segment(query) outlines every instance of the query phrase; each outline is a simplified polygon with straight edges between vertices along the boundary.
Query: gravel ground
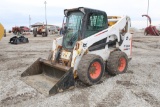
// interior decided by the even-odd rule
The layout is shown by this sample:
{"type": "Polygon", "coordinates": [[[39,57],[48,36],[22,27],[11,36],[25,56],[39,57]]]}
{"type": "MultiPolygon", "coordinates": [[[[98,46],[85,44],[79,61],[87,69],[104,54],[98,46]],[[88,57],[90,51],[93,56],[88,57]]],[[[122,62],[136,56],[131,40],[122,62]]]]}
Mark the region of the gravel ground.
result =
{"type": "Polygon", "coordinates": [[[160,37],[145,36],[141,33],[135,33],[133,39],[133,57],[129,64],[127,73],[115,76],[108,77],[100,84],[88,87],[84,86],[77,87],[71,90],[66,91],[61,93],[59,93],[53,96],[45,96],[41,94],[31,87],[22,81],[20,76],[23,71],[33,63],[38,57],[47,58],[52,46],[52,41],[56,36],[51,35],[48,37],[43,37],[39,36],[35,38],[30,35],[26,35],[29,39],[29,44],[12,45],[8,43],[11,36],[4,37],[0,42],[0,102],[0,106],[15,107],[13,106],[20,107],[56,107],[54,106],[62,107],[66,106],[67,107],[112,107],[160,107],[160,82],[158,78],[160,77],[160,37]]]}

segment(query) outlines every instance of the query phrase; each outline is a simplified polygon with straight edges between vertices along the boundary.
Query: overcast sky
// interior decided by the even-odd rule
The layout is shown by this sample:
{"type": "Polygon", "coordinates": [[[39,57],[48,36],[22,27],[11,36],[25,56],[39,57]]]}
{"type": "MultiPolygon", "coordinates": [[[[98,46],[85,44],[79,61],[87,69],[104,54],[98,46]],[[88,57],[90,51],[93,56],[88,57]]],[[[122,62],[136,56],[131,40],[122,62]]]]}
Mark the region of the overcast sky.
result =
{"type": "MultiPolygon", "coordinates": [[[[132,27],[134,27],[141,28],[146,27],[146,18],[145,18],[140,15],[148,13],[147,12],[147,8],[148,0],[46,0],[47,1],[47,18],[48,24],[58,25],[61,26],[64,14],[63,15],[63,10],[66,9],[78,7],[87,7],[102,10],[106,12],[108,16],[115,15],[127,15],[131,17],[132,23],[132,27]]],[[[44,0],[0,0],[0,23],[2,23],[7,30],[11,29],[14,26],[29,26],[29,14],[31,18],[31,24],[33,24],[37,22],[45,22],[45,9],[44,0]]],[[[160,0],[150,0],[150,3],[149,14],[152,19],[152,25],[156,25],[160,24],[160,0]]]]}

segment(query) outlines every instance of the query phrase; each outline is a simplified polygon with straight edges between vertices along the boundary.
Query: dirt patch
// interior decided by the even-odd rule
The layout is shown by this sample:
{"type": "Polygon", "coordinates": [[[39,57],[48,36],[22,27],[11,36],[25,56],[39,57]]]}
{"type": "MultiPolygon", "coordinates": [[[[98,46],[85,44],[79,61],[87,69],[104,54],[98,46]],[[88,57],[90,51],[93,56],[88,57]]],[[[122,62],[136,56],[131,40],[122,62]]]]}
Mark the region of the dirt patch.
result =
{"type": "Polygon", "coordinates": [[[114,90],[109,93],[108,94],[102,101],[98,103],[96,107],[115,107],[119,105],[120,104],[123,97],[122,93],[120,93],[122,92],[118,90],[114,90]]]}
{"type": "Polygon", "coordinates": [[[156,49],[160,49],[160,44],[155,44],[151,45],[147,45],[150,47],[156,49]]]}
{"type": "Polygon", "coordinates": [[[15,64],[10,64],[7,69],[8,70],[14,69],[12,70],[16,69],[26,67],[30,64],[18,63],[13,63],[15,64]]]}
{"type": "Polygon", "coordinates": [[[141,40],[132,40],[135,42],[144,42],[141,40]]]}
{"type": "Polygon", "coordinates": [[[133,70],[128,70],[127,73],[133,74],[134,73],[133,70]]]}
{"type": "Polygon", "coordinates": [[[73,101],[72,105],[74,106],[79,105],[83,105],[83,107],[89,107],[89,103],[88,98],[89,93],[88,93],[85,91],[81,90],[81,94],[77,95],[75,95],[71,96],[70,100],[71,100],[72,103],[73,101]]]}
{"type": "Polygon", "coordinates": [[[160,65],[160,62],[156,62],[157,65],[160,65]]]}
{"type": "Polygon", "coordinates": [[[122,85],[126,87],[137,86],[137,84],[135,84],[129,81],[123,81],[117,80],[116,83],[122,85]]]}
{"type": "Polygon", "coordinates": [[[25,93],[23,94],[19,94],[16,96],[10,96],[6,98],[1,100],[1,104],[5,106],[12,105],[13,104],[17,104],[27,100],[29,100],[37,96],[37,94],[29,93],[25,93]]]}
{"type": "Polygon", "coordinates": [[[160,106],[160,101],[154,96],[147,92],[142,92],[134,93],[133,91],[133,95],[134,94],[138,97],[143,99],[147,102],[153,107],[158,107],[159,104],[160,106]]]}

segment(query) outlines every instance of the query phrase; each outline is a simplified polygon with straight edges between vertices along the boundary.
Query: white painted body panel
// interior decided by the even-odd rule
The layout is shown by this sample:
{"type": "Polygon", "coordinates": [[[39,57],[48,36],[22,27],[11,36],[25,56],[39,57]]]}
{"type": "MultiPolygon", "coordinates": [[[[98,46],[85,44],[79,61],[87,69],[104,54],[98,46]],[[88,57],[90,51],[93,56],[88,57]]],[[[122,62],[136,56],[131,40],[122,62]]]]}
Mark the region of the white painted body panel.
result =
{"type": "MultiPolygon", "coordinates": [[[[125,52],[129,59],[130,57],[131,59],[132,39],[132,35],[129,31],[131,22],[129,17],[128,16],[124,16],[116,19],[109,19],[109,21],[118,21],[113,25],[111,26],[106,29],[88,37],[80,41],[78,41],[76,42],[80,44],[78,49],[77,51],[76,46],[74,47],[72,56],[71,67],[75,68],[74,69],[73,71],[76,71],[78,67],[80,61],[85,52],[87,52],[87,54],[95,54],[101,56],[104,61],[107,61],[108,57],[109,57],[110,53],[116,49],[118,49],[124,52],[125,52]],[[88,48],[95,43],[105,38],[106,38],[107,38],[106,43],[113,40],[117,39],[116,48],[112,48],[111,46],[109,49],[107,44],[104,49],[93,51],[88,51],[88,48]],[[120,35],[120,31],[122,31],[125,27],[127,30],[123,36],[120,35]],[[119,47],[118,41],[119,43],[121,39],[120,39],[121,37],[123,41],[121,45],[119,47]],[[84,47],[83,44],[86,44],[84,47]],[[127,25],[129,26],[126,26],[127,25]]],[[[52,51],[54,52],[53,55],[55,55],[58,44],[62,46],[62,37],[59,38],[57,38],[54,40],[53,41],[52,51]]],[[[54,60],[54,56],[53,59],[51,60],[54,60]]]]}
{"type": "Polygon", "coordinates": [[[52,47],[52,51],[53,55],[52,56],[52,60],[56,59],[55,58],[55,55],[57,51],[58,46],[62,46],[62,43],[63,37],[58,37],[60,38],[55,38],[53,41],[52,47]]]}

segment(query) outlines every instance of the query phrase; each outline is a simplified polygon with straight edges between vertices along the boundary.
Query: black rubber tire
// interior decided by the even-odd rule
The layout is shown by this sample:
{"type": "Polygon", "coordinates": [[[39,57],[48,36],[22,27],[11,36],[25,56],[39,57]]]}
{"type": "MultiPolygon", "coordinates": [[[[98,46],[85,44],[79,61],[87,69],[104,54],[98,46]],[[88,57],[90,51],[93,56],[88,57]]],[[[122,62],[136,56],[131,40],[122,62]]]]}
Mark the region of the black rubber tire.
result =
{"type": "Polygon", "coordinates": [[[46,32],[44,32],[44,37],[47,37],[48,35],[48,33],[46,32]]]}
{"type": "Polygon", "coordinates": [[[144,35],[147,36],[148,34],[148,32],[146,31],[144,31],[144,35]]]}
{"type": "Polygon", "coordinates": [[[79,63],[78,70],[77,69],[78,76],[81,81],[87,85],[92,85],[97,83],[101,81],[103,75],[105,70],[105,69],[104,65],[105,67],[103,60],[100,56],[92,54],[86,54],[88,55],[84,55],[79,63]],[[91,66],[93,62],[99,62],[99,63],[101,67],[101,71],[99,75],[96,79],[92,79],[90,76],[89,69],[91,66]]]}
{"type": "Polygon", "coordinates": [[[33,36],[36,37],[37,37],[37,29],[35,27],[33,30],[33,36]]]}
{"type": "Polygon", "coordinates": [[[43,32],[42,35],[42,37],[47,37],[48,36],[46,32],[43,32]]]}
{"type": "Polygon", "coordinates": [[[48,35],[48,31],[46,27],[45,32],[45,37],[49,36],[48,35]]]}
{"type": "Polygon", "coordinates": [[[46,34],[42,33],[42,37],[45,37],[45,35],[46,34]]]}
{"type": "Polygon", "coordinates": [[[121,74],[126,72],[128,67],[128,59],[127,55],[123,52],[119,51],[115,51],[111,53],[108,59],[106,67],[107,72],[109,72],[109,73],[114,75],[121,74]],[[124,70],[120,71],[119,70],[118,68],[120,63],[120,58],[124,58],[126,62],[124,70]]]}
{"type": "Polygon", "coordinates": [[[15,35],[17,35],[17,32],[15,31],[12,33],[15,35]]]}

